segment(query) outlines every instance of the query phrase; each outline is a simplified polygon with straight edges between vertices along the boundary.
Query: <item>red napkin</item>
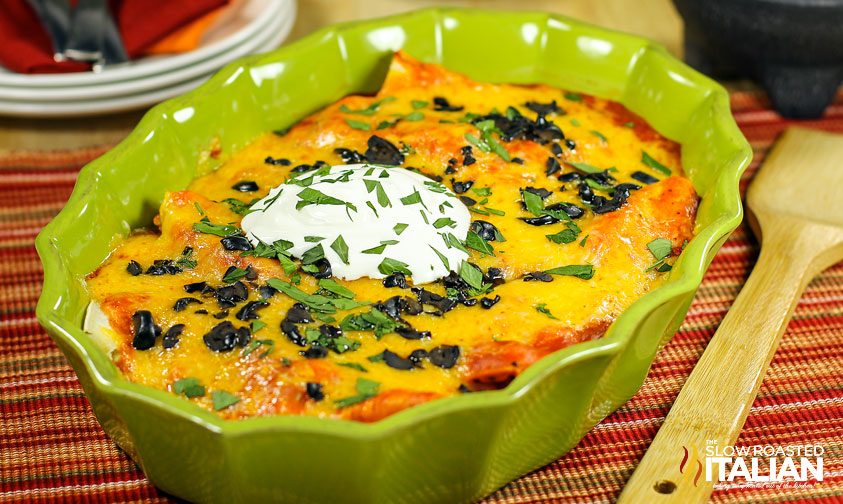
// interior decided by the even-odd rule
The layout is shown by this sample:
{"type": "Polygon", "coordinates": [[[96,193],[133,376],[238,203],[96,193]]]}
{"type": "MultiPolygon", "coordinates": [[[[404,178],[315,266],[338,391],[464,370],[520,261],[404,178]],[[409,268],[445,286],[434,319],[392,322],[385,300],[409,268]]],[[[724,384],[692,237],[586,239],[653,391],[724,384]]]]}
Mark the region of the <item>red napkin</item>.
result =
{"type": "MultiPolygon", "coordinates": [[[[1,0],[0,5],[0,33],[2,37],[0,44],[0,65],[19,73],[59,73],[84,71],[90,68],[88,64],[76,62],[54,62],[50,38],[26,0],[1,0]]],[[[126,50],[130,58],[140,55],[144,50],[172,32],[190,23],[196,19],[226,4],[228,0],[198,0],[184,1],[162,0],[112,0],[110,4],[123,39],[126,50]]]]}

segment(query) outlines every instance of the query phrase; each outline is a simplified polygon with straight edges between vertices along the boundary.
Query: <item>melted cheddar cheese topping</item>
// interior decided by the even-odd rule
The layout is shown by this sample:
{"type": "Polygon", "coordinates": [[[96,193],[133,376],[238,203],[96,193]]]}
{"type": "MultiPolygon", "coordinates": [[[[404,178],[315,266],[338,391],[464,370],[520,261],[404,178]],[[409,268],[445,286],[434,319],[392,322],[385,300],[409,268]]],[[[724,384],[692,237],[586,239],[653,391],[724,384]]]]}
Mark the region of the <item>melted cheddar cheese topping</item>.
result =
{"type": "MultiPolygon", "coordinates": [[[[678,145],[660,136],[640,118],[614,102],[550,87],[478,83],[435,64],[423,64],[400,52],[394,58],[384,84],[376,96],[348,96],[300,121],[286,132],[267,133],[239,152],[228,154],[220,169],[194,180],[186,190],[166,193],[153,230],[139,230],[120,242],[105,262],[86,278],[94,312],[107,320],[95,330],[123,373],[133,381],[180,395],[227,418],[290,414],[374,421],[403,409],[444,396],[501,387],[539,358],[577,342],[599,337],[628,305],[661,282],[693,231],[698,198],[689,180],[682,175],[678,145]],[[362,278],[348,282],[331,276],[331,264],[318,249],[293,256],[284,242],[251,244],[239,224],[253,203],[293,177],[300,180],[338,165],[367,163],[412,169],[454,192],[471,213],[471,231],[465,236],[445,237],[436,247],[464,247],[470,258],[441,280],[418,286],[393,263],[385,279],[362,278]]],[[[338,222],[335,236],[322,236],[321,249],[333,248],[344,227],[338,222]]],[[[388,194],[395,205],[406,194],[388,194]]]]}

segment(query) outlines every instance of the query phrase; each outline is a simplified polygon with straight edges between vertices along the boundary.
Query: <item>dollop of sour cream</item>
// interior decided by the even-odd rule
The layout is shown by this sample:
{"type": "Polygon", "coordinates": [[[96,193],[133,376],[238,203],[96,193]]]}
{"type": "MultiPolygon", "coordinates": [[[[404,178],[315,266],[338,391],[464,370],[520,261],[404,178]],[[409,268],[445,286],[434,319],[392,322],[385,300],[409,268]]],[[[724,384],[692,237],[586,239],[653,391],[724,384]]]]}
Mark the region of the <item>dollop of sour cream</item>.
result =
{"type": "Polygon", "coordinates": [[[321,246],[325,258],[330,262],[333,276],[348,280],[364,277],[380,279],[396,271],[409,272],[415,284],[428,283],[447,276],[450,271],[458,271],[468,255],[463,245],[469,230],[470,216],[468,209],[446,186],[408,169],[365,164],[334,165],[297,176],[270,190],[268,195],[254,204],[240,225],[253,245],[284,240],[293,244],[287,250],[292,256],[300,258],[313,249],[321,246]]]}

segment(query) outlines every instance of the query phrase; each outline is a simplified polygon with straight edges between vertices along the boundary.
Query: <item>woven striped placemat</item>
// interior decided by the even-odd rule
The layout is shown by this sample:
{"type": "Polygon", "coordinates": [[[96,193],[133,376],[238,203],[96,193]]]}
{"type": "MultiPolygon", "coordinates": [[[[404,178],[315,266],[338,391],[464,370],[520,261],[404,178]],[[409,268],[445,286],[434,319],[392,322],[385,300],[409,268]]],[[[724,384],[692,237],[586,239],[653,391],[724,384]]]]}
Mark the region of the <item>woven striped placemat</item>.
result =
{"type": "MultiPolygon", "coordinates": [[[[155,489],[130,459],[108,439],[96,421],[72,369],[34,318],[34,310],[43,274],[33,245],[34,236],[60,209],[71,192],[79,166],[105,151],[105,147],[68,152],[0,153],[0,407],[0,501],[21,502],[48,500],[111,502],[172,500],[155,489]]],[[[511,483],[487,498],[486,503],[565,502],[609,502],[615,499],[657,431],[681,387],[744,282],[757,254],[757,245],[743,226],[728,240],[712,264],[678,333],[658,356],[642,389],[624,406],[599,424],[566,457],[511,483]]],[[[750,413],[738,445],[820,444],[825,448],[823,481],[800,487],[759,486],[744,483],[718,484],[712,497],[716,502],[779,501],[812,498],[829,502],[843,502],[843,262],[826,271],[811,283],[799,304],[750,413]]],[[[776,136],[789,124],[772,112],[762,95],[738,92],[731,97],[735,117],[755,150],[755,159],[743,178],[744,189],[776,136]]],[[[843,132],[843,94],[822,119],[799,122],[803,126],[843,132]]]]}

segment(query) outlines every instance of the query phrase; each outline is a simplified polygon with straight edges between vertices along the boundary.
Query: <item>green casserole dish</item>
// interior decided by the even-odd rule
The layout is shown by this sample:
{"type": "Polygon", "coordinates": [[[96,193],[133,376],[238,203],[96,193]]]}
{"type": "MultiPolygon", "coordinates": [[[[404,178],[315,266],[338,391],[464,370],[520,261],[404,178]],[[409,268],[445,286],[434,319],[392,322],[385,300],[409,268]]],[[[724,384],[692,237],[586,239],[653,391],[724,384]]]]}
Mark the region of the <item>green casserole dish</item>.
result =
{"type": "Polygon", "coordinates": [[[630,398],[640,386],[659,347],[677,330],[712,257],[743,217],[737,182],[752,153],[730,114],[727,91],[645,39],[592,27],[563,17],[541,13],[443,9],[428,9],[405,15],[329,27],[271,53],[253,56],[230,65],[197,90],[153,108],[122,143],[83,169],[67,206],[38,236],[36,244],[45,269],[44,289],[37,308],[37,317],[72,364],[103,428],[142,468],[153,483],[170,494],[193,501],[246,502],[277,500],[296,502],[460,502],[478,499],[509,481],[568,452],[590,428],[630,398]],[[165,191],[184,188],[197,174],[207,173],[262,132],[287,127],[313,111],[348,94],[378,90],[393,51],[400,48],[421,60],[438,63],[482,81],[509,83],[542,83],[617,100],[644,118],[662,134],[682,144],[682,164],[702,199],[697,219],[698,231],[677,262],[667,283],[642,297],[616,320],[605,337],[560,350],[530,367],[505,389],[446,398],[409,409],[372,424],[307,417],[266,417],[227,422],[176,395],[128,382],[80,326],[89,299],[82,279],[105,258],[116,238],[151,222],[165,191]],[[207,155],[212,146],[221,156],[207,155]]]}

